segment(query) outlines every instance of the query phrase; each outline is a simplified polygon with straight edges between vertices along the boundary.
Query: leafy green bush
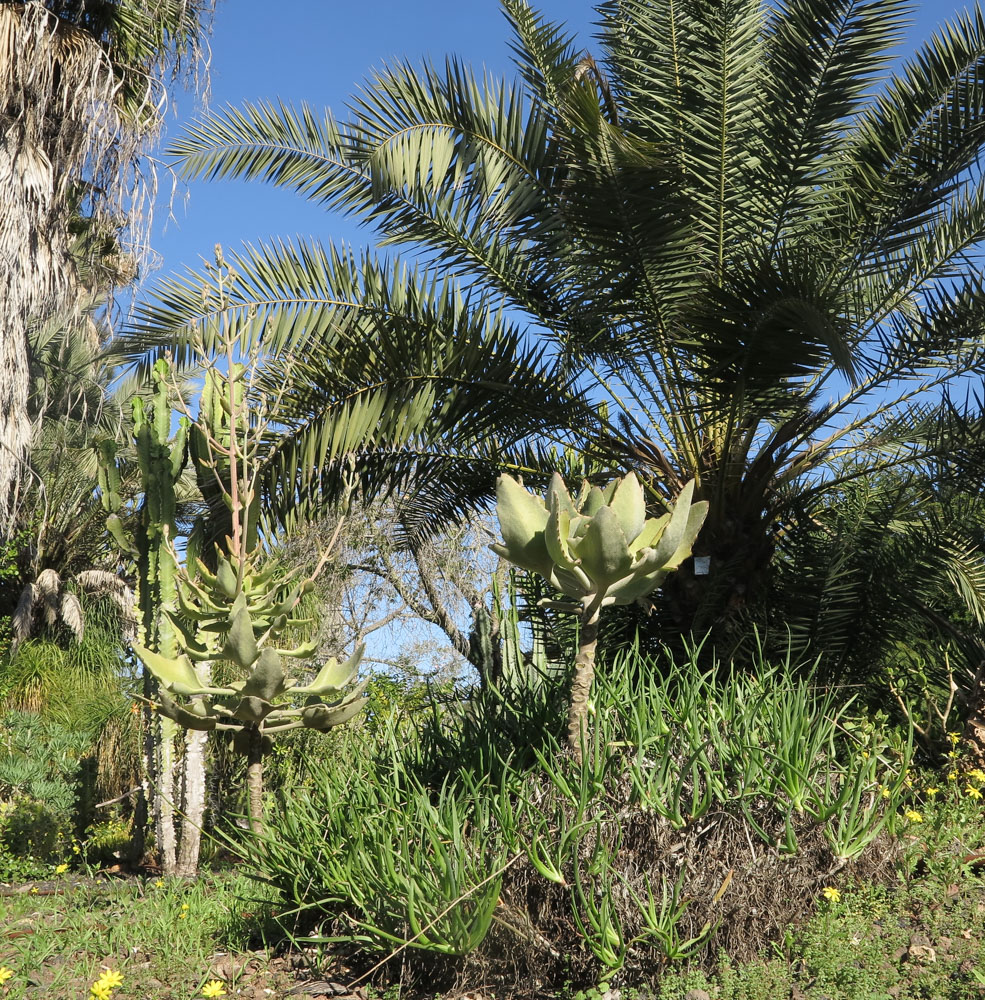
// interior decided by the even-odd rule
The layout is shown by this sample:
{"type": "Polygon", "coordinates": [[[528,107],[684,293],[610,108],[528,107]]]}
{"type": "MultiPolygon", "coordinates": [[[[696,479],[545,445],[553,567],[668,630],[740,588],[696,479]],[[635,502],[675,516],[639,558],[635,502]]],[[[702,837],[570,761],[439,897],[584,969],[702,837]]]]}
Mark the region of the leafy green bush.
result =
{"type": "Polygon", "coordinates": [[[6,852],[17,857],[33,858],[43,862],[51,861],[61,854],[70,832],[64,814],[60,814],[42,802],[26,798],[19,798],[10,803],[0,819],[0,844],[6,852]]]}
{"type": "Polygon", "coordinates": [[[0,837],[8,852],[17,856],[46,858],[57,852],[75,824],[75,818],[80,760],[90,747],[90,741],[85,735],[71,731],[34,713],[8,712],[0,720],[0,801],[9,804],[0,823],[0,837]]]}

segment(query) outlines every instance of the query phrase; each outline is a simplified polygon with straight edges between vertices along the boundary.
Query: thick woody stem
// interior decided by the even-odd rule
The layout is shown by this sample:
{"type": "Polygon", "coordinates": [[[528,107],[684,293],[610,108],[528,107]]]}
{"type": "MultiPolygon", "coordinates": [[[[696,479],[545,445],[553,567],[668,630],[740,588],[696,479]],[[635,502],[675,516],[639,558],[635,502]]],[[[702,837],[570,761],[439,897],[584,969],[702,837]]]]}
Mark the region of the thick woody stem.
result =
{"type": "Polygon", "coordinates": [[[595,673],[595,659],[598,636],[599,611],[590,609],[582,621],[579,637],[579,647],[575,662],[570,694],[568,724],[568,744],[576,761],[581,762],[583,746],[587,736],[587,723],[588,706],[595,673]]]}
{"type": "Polygon", "coordinates": [[[262,745],[263,737],[258,726],[252,726],[249,730],[250,736],[247,759],[247,769],[248,805],[251,830],[255,834],[260,834],[262,830],[262,807],[263,785],[262,745]]]}

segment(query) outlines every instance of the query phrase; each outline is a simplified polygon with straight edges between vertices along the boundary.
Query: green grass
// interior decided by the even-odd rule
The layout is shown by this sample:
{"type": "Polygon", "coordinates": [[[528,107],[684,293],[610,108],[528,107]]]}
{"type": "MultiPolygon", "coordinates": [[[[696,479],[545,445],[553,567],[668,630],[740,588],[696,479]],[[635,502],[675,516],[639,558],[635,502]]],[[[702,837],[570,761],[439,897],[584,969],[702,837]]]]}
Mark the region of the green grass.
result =
{"type": "MultiPolygon", "coordinates": [[[[89,986],[106,967],[120,971],[125,981],[113,997],[139,997],[148,1000],[175,1000],[200,996],[203,983],[215,978],[214,967],[229,953],[244,955],[256,941],[265,913],[264,903],[255,901],[256,885],[234,876],[204,877],[195,882],[172,879],[128,879],[87,883],[50,894],[52,888],[71,885],[71,876],[65,876],[0,900],[0,964],[14,972],[0,991],[5,1000],[45,997],[59,1000],[87,996],[89,986]]],[[[265,959],[252,967],[249,974],[264,976],[265,959]]]]}

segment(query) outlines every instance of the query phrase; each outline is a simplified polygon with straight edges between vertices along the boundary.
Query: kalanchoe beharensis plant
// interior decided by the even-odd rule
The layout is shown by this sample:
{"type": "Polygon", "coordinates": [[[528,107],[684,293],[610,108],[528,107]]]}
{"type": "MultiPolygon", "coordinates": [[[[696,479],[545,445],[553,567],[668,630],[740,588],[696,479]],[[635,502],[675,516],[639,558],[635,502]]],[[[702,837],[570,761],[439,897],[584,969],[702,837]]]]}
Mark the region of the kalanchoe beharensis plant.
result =
{"type": "Polygon", "coordinates": [[[691,548],[707,514],[708,502],[692,503],[694,483],[687,483],[672,510],[657,518],[647,518],[643,489],[632,472],[602,488],[585,482],[576,498],[571,496],[558,473],[553,476],[544,500],[531,493],[512,477],[501,476],[497,485],[497,512],[504,542],[492,546],[493,551],[521,568],[540,574],[570,601],[549,601],[552,606],[580,615],[579,645],[569,700],[568,741],[575,758],[581,758],[585,722],[594,675],[599,618],[602,607],[633,603],[654,590],[691,555],[691,548]]]}
{"type": "Polygon", "coordinates": [[[317,647],[314,641],[284,649],[290,631],[308,622],[296,616],[298,606],[336,543],[345,513],[340,516],[335,535],[311,576],[303,580],[264,556],[258,538],[260,458],[258,453],[268,428],[270,408],[250,390],[256,367],[236,362],[234,337],[228,335],[224,371],[203,356],[207,371],[197,418],[189,423],[189,442],[201,490],[210,507],[209,524],[201,524],[190,539],[186,562],[177,568],[176,606],[162,609],[176,636],[176,656],[135,644],[134,651],[161,685],[156,698],[161,715],[190,730],[235,731],[234,748],[247,756],[247,782],[251,824],[258,830],[262,813],[262,759],[274,735],[301,728],[325,731],[352,719],[368,700],[362,696],[366,681],[342,695],[356,674],[363,648],[342,664],[332,657],[305,686],[289,674],[289,662],[313,658],[317,647]],[[216,663],[224,663],[234,679],[217,685],[208,680],[216,663]],[[198,558],[201,539],[210,537],[223,539],[202,553],[214,559],[198,558]]]}
{"type": "Polygon", "coordinates": [[[301,727],[324,731],[351,720],[366,703],[362,693],[367,681],[340,697],[357,672],[363,648],[343,663],[331,657],[309,684],[301,685],[288,672],[287,663],[312,657],[317,650],[314,641],[285,649],[278,644],[288,629],[307,623],[293,614],[304,593],[312,588],[310,578],[293,585],[273,564],[259,570],[249,558],[241,567],[219,552],[215,574],[197,559],[195,576],[183,571],[178,580],[178,613],[172,617],[182,654],[171,659],[134,643],[134,651],[160,683],[159,708],[162,714],[188,729],[237,731],[233,746],[252,761],[270,749],[270,736],[301,727]],[[228,662],[240,678],[218,687],[203,683],[196,672],[195,663],[228,662]]]}

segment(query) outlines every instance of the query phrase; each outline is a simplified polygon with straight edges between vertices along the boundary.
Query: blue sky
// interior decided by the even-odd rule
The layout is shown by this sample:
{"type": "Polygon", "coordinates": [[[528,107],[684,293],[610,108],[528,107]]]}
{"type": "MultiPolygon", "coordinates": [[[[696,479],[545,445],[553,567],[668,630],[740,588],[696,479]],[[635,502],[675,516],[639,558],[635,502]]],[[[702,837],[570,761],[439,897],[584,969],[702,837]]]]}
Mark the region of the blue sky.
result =
{"type": "MultiPolygon", "coordinates": [[[[366,0],[361,4],[330,3],[325,0],[264,0],[224,0],[217,11],[212,40],[212,107],[275,98],[297,103],[304,101],[341,112],[346,101],[373,68],[402,57],[417,62],[428,56],[439,62],[450,52],[499,76],[511,73],[508,27],[495,0],[366,0]]],[[[221,181],[183,186],[173,207],[174,219],[167,220],[167,197],[160,200],[150,241],[162,264],[150,279],[197,264],[201,255],[210,257],[216,241],[230,248],[275,237],[298,235],[365,243],[371,235],[288,192],[260,183],[221,181]]],[[[546,0],[533,4],[551,18],[567,22],[587,47],[591,48],[592,4],[586,0],[546,0]]],[[[948,0],[941,4],[920,0],[907,48],[929,35],[935,25],[964,5],[948,0]]],[[[190,93],[177,93],[166,131],[175,137],[199,109],[190,93]]]]}
{"type": "MultiPolygon", "coordinates": [[[[306,102],[338,112],[373,68],[404,58],[419,63],[425,56],[440,62],[450,52],[501,77],[511,72],[508,26],[496,0],[366,0],[361,4],[328,3],[323,0],[283,0],[275,5],[257,0],[225,0],[218,5],[212,40],[212,108],[275,97],[294,103],[306,102]]],[[[224,181],[188,184],[186,203],[176,200],[173,211],[176,220],[167,220],[166,197],[157,208],[151,242],[164,261],[156,276],[194,264],[202,254],[211,258],[215,242],[231,247],[272,237],[301,235],[363,243],[369,240],[349,220],[340,220],[293,194],[261,183],[224,181]]],[[[592,14],[591,5],[551,0],[538,6],[546,15],[566,21],[588,40],[592,14]]],[[[193,118],[196,110],[191,94],[176,94],[177,117],[168,119],[168,134],[180,135],[183,122],[193,118]]]]}

